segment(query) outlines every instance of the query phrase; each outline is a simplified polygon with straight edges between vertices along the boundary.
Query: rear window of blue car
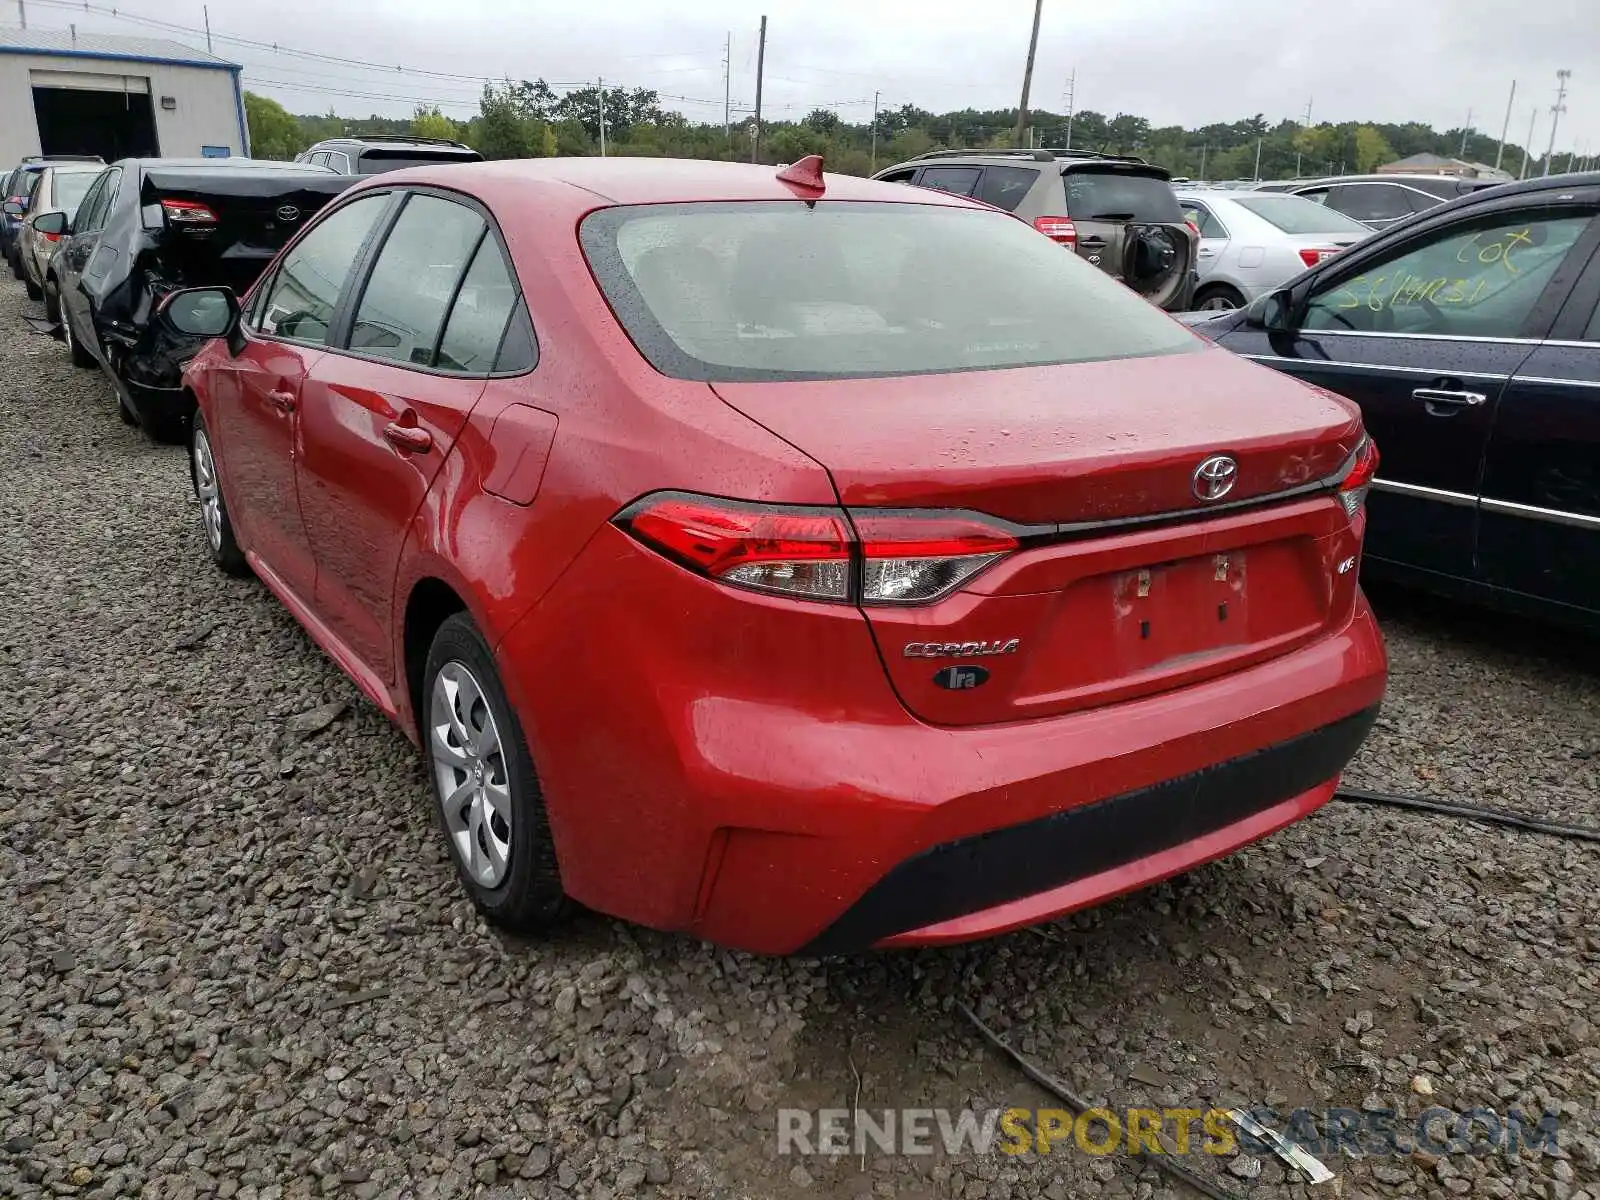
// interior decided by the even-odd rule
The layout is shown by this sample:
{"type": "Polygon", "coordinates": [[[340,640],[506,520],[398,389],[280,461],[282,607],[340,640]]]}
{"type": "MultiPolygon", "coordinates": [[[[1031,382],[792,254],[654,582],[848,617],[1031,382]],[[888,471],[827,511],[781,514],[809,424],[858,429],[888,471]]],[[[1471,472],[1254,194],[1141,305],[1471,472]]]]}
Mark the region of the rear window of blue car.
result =
{"type": "Polygon", "coordinates": [[[1186,352],[1202,345],[1192,334],[1099,270],[1015,218],[993,211],[917,204],[795,201],[628,206],[597,210],[580,226],[581,245],[609,302],[634,343],[657,370],[669,376],[715,382],[890,376],[1084,362],[1186,352]]]}

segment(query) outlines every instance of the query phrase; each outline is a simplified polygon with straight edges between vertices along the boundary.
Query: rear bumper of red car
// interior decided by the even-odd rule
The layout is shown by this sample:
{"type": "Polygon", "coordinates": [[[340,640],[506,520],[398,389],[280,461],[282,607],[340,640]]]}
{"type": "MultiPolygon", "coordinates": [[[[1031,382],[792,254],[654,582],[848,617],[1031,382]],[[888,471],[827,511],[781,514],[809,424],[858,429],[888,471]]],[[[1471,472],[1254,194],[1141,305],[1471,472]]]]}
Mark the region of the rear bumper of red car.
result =
{"type": "Polygon", "coordinates": [[[1364,599],[1344,624],[1290,653],[1201,683],[1056,717],[961,728],[933,726],[911,716],[894,696],[859,611],[740,594],[690,575],[608,530],[591,550],[603,570],[574,570],[498,647],[503,674],[529,734],[567,890],[583,904],[626,919],[762,953],[819,953],[964,940],[998,933],[1096,903],[1220,856],[1302,817],[1323,803],[1376,716],[1387,674],[1382,639],[1364,599]]]}

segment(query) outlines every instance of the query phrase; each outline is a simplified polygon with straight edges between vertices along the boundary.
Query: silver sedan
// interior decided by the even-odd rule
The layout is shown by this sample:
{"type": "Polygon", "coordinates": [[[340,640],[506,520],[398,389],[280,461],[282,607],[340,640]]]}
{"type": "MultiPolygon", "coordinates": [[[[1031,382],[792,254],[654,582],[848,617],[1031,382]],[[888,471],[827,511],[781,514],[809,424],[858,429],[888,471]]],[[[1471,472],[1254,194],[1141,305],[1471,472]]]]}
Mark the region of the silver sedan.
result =
{"type": "Polygon", "coordinates": [[[1364,224],[1302,197],[1274,193],[1176,189],[1180,205],[1199,231],[1198,279],[1193,308],[1214,311],[1244,306],[1259,296],[1273,291],[1296,275],[1372,234],[1364,224]]]}

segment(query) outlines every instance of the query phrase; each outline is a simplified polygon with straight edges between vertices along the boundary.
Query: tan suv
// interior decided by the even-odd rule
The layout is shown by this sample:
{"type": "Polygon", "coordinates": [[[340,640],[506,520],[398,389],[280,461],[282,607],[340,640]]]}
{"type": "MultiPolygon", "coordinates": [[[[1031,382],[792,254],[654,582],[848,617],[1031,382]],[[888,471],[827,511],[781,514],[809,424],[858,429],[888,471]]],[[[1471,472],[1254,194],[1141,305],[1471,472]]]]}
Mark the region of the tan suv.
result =
{"type": "Polygon", "coordinates": [[[1196,282],[1198,235],[1178,204],[1166,170],[1137,157],[1043,148],[1031,150],[948,150],[931,152],[876,173],[873,178],[967,195],[1012,213],[1055,241],[1071,249],[1168,312],[1189,309],[1196,282]]]}

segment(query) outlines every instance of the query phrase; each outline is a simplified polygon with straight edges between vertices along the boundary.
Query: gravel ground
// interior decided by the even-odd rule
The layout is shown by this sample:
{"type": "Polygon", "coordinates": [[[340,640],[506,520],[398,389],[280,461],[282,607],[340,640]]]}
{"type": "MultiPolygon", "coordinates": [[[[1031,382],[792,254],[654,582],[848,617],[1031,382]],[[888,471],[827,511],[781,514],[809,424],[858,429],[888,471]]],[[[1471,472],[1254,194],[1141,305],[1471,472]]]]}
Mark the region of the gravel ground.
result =
{"type": "MultiPolygon", "coordinates": [[[[1559,1111],[1559,1150],[1488,1156],[1331,1157],[1337,1180],[1310,1191],[1258,1155],[1192,1161],[1238,1195],[1517,1196],[1578,1200],[1600,1197],[1600,859],[1592,845],[1342,804],[1213,867],[1056,925],[965,948],[834,960],[764,961],[588,916],[547,944],[511,944],[484,926],[457,893],[416,756],[256,583],[222,579],[204,560],[181,454],[120,425],[107,383],[22,326],[22,287],[0,283],[0,984],[0,1194],[193,1196],[888,1197],[1178,1196],[1191,1194],[1137,1160],[1080,1153],[780,1158],[774,1147],[777,1108],[1041,1105],[1051,1101],[981,1043],[953,1005],[963,999],[1048,1070],[1100,1103],[1205,1106],[1212,1103],[1559,1111]]],[[[1356,783],[1468,798],[1600,826],[1600,655],[1592,644],[1458,609],[1383,596],[1395,675],[1382,724],[1351,772],[1356,783]]]]}

